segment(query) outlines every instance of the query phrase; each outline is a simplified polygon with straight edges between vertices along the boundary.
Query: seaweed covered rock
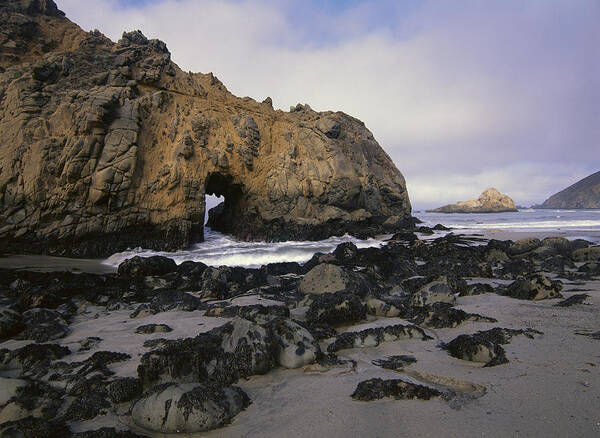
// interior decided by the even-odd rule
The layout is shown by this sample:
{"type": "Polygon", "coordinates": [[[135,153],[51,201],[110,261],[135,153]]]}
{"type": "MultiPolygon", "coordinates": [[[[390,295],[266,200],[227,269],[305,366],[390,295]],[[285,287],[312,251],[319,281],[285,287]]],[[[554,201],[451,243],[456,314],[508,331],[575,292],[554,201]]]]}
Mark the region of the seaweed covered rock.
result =
{"type": "Polygon", "coordinates": [[[505,350],[502,345],[509,343],[511,338],[516,335],[523,335],[533,340],[534,336],[542,333],[532,329],[517,330],[497,327],[486,331],[481,331],[471,335],[460,335],[450,342],[446,344],[442,344],[442,348],[446,350],[452,356],[464,360],[483,363],[485,367],[489,367],[508,363],[505,350]]]}
{"type": "Polygon", "coordinates": [[[573,260],[577,262],[583,262],[594,261],[596,262],[600,261],[600,246],[593,247],[583,248],[573,251],[572,256],[573,260]]]}
{"type": "Polygon", "coordinates": [[[60,359],[70,354],[69,348],[61,346],[57,344],[30,344],[14,350],[0,349],[0,369],[9,370],[21,370],[21,372],[34,373],[41,371],[46,372],[50,362],[60,359]]]}
{"type": "Polygon", "coordinates": [[[132,377],[117,378],[107,386],[107,392],[108,396],[112,403],[118,404],[132,400],[140,395],[142,391],[142,386],[139,379],[132,377]]]}
{"type": "Polygon", "coordinates": [[[410,320],[410,322],[430,328],[451,328],[459,325],[466,321],[497,322],[494,318],[487,317],[477,314],[471,314],[459,309],[455,309],[449,303],[436,303],[430,306],[413,308],[413,316],[410,320]]]}
{"type": "Polygon", "coordinates": [[[135,331],[136,334],[146,334],[163,333],[167,333],[172,331],[171,327],[165,324],[156,324],[148,324],[137,327],[135,331]]]}
{"type": "Polygon", "coordinates": [[[385,369],[396,370],[400,370],[407,366],[417,362],[417,360],[414,356],[406,355],[393,355],[395,356],[390,356],[383,359],[375,360],[371,361],[373,365],[381,367],[385,369]]]}
{"type": "Polygon", "coordinates": [[[534,300],[534,301],[561,297],[560,292],[562,288],[562,283],[559,281],[553,281],[542,275],[534,275],[528,278],[521,278],[516,280],[508,286],[504,292],[505,295],[515,298],[525,300],[534,300]]]}
{"type": "Polygon", "coordinates": [[[19,313],[7,308],[0,308],[0,340],[11,337],[17,334],[22,331],[25,327],[22,317],[19,313]]]}
{"type": "Polygon", "coordinates": [[[133,406],[131,417],[138,426],[160,433],[194,433],[214,429],[230,422],[233,417],[248,406],[250,402],[248,397],[240,388],[233,386],[222,386],[214,383],[206,382],[201,384],[197,383],[180,384],[170,383],[159,385],[151,390],[133,406]]]}
{"type": "Polygon", "coordinates": [[[132,432],[128,430],[118,430],[113,427],[104,427],[99,429],[95,430],[76,433],[72,434],[70,438],[148,438],[144,435],[140,435],[136,433],[132,432]]]}
{"type": "Polygon", "coordinates": [[[318,294],[342,292],[340,291],[358,294],[364,294],[364,285],[360,278],[354,273],[342,267],[327,263],[321,263],[310,270],[303,278],[299,286],[299,291],[303,294],[318,294]]]}
{"type": "Polygon", "coordinates": [[[366,307],[360,299],[360,298],[353,294],[341,292],[329,293],[314,296],[306,314],[306,320],[309,325],[318,325],[322,324],[333,325],[339,325],[352,323],[366,319],[366,307]]]}
{"type": "Polygon", "coordinates": [[[15,337],[18,339],[31,339],[41,343],[50,341],[62,338],[66,336],[68,332],[68,326],[61,313],[54,310],[38,308],[34,308],[23,313],[23,321],[25,328],[15,337]]]}
{"type": "Polygon", "coordinates": [[[185,292],[178,290],[162,290],[155,294],[150,303],[140,304],[130,316],[132,318],[137,318],[164,312],[177,310],[178,311],[192,311],[204,309],[207,307],[200,298],[185,292]]]}
{"type": "Polygon", "coordinates": [[[278,364],[286,368],[298,368],[311,363],[316,360],[321,352],[319,345],[315,340],[310,332],[299,324],[289,319],[280,319],[273,322],[270,326],[276,341],[276,359],[278,364]]]}
{"type": "Polygon", "coordinates": [[[442,277],[423,286],[411,297],[411,304],[414,306],[423,306],[438,303],[446,303],[453,304],[457,301],[453,291],[446,277],[442,277]]]}
{"type": "Polygon", "coordinates": [[[207,333],[201,333],[197,337],[164,342],[162,346],[143,355],[138,370],[139,377],[145,386],[158,383],[173,382],[186,383],[204,381],[209,379],[225,384],[234,383],[240,378],[256,374],[264,374],[272,368],[275,362],[275,347],[272,334],[265,328],[246,319],[236,318],[234,320],[207,333]]]}
{"type": "Polygon", "coordinates": [[[47,438],[70,437],[71,431],[64,421],[50,421],[40,418],[30,416],[19,420],[7,422],[0,425],[0,437],[5,438],[47,438]]]}
{"type": "Polygon", "coordinates": [[[537,238],[531,238],[527,238],[521,239],[513,243],[508,249],[508,253],[513,256],[521,255],[527,253],[536,249],[541,246],[541,241],[537,238]]]}
{"type": "Polygon", "coordinates": [[[206,312],[204,316],[232,318],[237,316],[260,324],[266,323],[274,319],[283,318],[288,318],[290,315],[289,308],[283,305],[269,305],[253,304],[255,305],[241,306],[216,306],[209,308],[206,312]]]}
{"type": "Polygon", "coordinates": [[[396,341],[402,339],[408,339],[415,338],[423,340],[433,339],[427,335],[423,329],[414,325],[407,325],[397,324],[389,326],[369,328],[356,332],[349,332],[341,333],[328,347],[328,352],[332,353],[343,349],[367,347],[375,347],[379,345],[383,342],[396,341]]]}
{"type": "Polygon", "coordinates": [[[160,276],[177,270],[177,266],[173,259],[162,256],[156,256],[146,257],[136,256],[122,262],[118,267],[118,273],[120,276],[132,279],[140,279],[147,276],[160,276]]]}
{"type": "Polygon", "coordinates": [[[359,383],[351,397],[356,400],[363,401],[370,401],[390,397],[397,399],[415,399],[428,400],[434,397],[442,396],[441,392],[433,388],[405,381],[401,379],[393,379],[385,380],[378,378],[374,378],[359,383]]]}

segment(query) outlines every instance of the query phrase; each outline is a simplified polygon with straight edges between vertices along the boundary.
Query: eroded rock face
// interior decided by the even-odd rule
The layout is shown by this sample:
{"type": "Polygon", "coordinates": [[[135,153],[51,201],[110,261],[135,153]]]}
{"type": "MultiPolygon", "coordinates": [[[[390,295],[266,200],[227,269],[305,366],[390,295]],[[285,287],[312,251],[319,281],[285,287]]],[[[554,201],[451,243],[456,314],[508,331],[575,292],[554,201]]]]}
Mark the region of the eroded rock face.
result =
{"type": "Polygon", "coordinates": [[[470,200],[448,205],[432,210],[427,210],[432,212],[449,213],[484,213],[507,212],[513,212],[518,211],[515,202],[509,197],[501,193],[496,188],[490,188],[485,190],[477,200],[470,200]]]}
{"type": "Polygon", "coordinates": [[[164,43],[144,37],[139,31],[127,33],[115,44],[98,32],[86,33],[61,15],[52,0],[40,1],[11,0],[0,3],[0,27],[7,30],[0,57],[0,250],[101,257],[134,246],[171,251],[202,240],[206,193],[225,196],[225,204],[211,215],[211,226],[246,240],[318,239],[335,234],[379,231],[388,217],[400,217],[399,226],[410,217],[411,209],[403,176],[360,121],[340,112],[315,112],[306,105],[295,107],[293,112],[275,111],[270,104],[233,96],[214,75],[185,73],[174,64],[164,43]]]}

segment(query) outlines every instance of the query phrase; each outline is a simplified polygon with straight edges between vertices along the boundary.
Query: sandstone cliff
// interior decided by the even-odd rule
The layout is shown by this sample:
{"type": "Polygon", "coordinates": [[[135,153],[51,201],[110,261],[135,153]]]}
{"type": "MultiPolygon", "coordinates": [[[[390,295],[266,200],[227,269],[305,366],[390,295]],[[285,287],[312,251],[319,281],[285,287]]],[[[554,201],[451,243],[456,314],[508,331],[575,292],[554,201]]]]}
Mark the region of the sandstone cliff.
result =
{"type": "Polygon", "coordinates": [[[137,246],[171,251],[202,240],[206,194],[224,195],[226,200],[217,222],[221,230],[247,240],[315,239],[346,232],[376,232],[387,218],[394,217],[389,223],[401,224],[410,219],[411,209],[403,177],[361,121],[340,112],[315,112],[306,105],[298,105],[287,112],[273,110],[270,99],[261,102],[233,96],[213,74],[184,73],[173,63],[164,42],[146,39],[139,31],[126,33],[116,45],[97,31],[87,33],[64,17],[52,0],[4,0],[0,7],[0,251],[98,256],[137,246]]]}
{"type": "Polygon", "coordinates": [[[549,198],[540,206],[536,206],[536,208],[578,209],[595,209],[600,208],[600,171],[583,179],[563,190],[553,195],[549,198]]]}
{"type": "Polygon", "coordinates": [[[489,188],[482,193],[479,199],[459,202],[455,204],[448,205],[432,210],[427,210],[431,212],[452,213],[484,213],[507,212],[511,212],[518,211],[514,201],[509,197],[501,193],[496,188],[489,188]]]}

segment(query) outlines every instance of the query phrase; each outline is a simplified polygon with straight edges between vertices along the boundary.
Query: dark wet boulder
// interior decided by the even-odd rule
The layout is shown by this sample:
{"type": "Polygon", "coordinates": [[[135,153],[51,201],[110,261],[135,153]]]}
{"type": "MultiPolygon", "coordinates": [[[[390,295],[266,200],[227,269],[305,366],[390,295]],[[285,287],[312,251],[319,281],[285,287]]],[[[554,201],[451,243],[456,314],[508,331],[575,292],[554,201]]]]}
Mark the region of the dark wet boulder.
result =
{"type": "Polygon", "coordinates": [[[468,286],[467,290],[463,293],[460,294],[460,296],[468,296],[479,295],[488,293],[492,293],[495,291],[493,286],[489,284],[485,283],[476,283],[468,286]]]}
{"type": "Polygon", "coordinates": [[[527,278],[521,278],[516,280],[508,286],[502,293],[513,298],[525,300],[534,300],[534,301],[546,299],[561,298],[560,291],[562,288],[562,282],[555,280],[551,280],[542,275],[534,275],[527,278]]]}
{"type": "Polygon", "coordinates": [[[373,297],[369,297],[366,302],[366,310],[368,314],[381,317],[396,317],[401,315],[405,312],[403,306],[379,298],[373,297]]]}
{"type": "Polygon", "coordinates": [[[129,316],[133,318],[141,317],[174,310],[181,311],[192,311],[205,309],[207,306],[200,298],[185,292],[177,290],[162,290],[155,294],[150,303],[142,304],[129,316]]]}
{"type": "Polygon", "coordinates": [[[397,324],[388,326],[369,328],[355,332],[345,332],[338,335],[334,341],[328,346],[327,350],[330,354],[343,349],[370,347],[375,347],[379,345],[383,342],[395,341],[403,339],[410,339],[414,338],[424,340],[433,339],[427,335],[423,329],[414,325],[409,325],[397,324]]]}
{"type": "Polygon", "coordinates": [[[106,415],[107,409],[111,407],[111,404],[101,395],[97,393],[85,393],[73,399],[64,414],[64,419],[69,422],[76,421],[89,420],[101,415],[106,415]]]}
{"type": "Polygon", "coordinates": [[[425,226],[415,227],[415,231],[426,235],[430,235],[434,234],[434,232],[432,228],[425,226]]]}
{"type": "Polygon", "coordinates": [[[600,246],[593,247],[583,248],[573,251],[572,255],[572,259],[577,262],[587,262],[591,261],[600,262],[600,246]]]}
{"type": "Polygon", "coordinates": [[[288,274],[294,274],[301,275],[306,273],[307,269],[302,265],[296,262],[280,262],[278,263],[272,263],[262,266],[261,268],[264,272],[265,276],[267,275],[278,276],[288,274]]]}
{"type": "Polygon", "coordinates": [[[526,259],[517,259],[504,262],[500,271],[502,278],[514,279],[520,276],[527,276],[533,274],[536,270],[535,265],[530,261],[526,259]]]}
{"type": "Polygon", "coordinates": [[[3,396],[12,388],[10,396],[0,402],[0,405],[5,405],[0,415],[3,421],[13,421],[31,414],[47,420],[51,420],[57,417],[60,411],[64,401],[64,391],[42,382],[34,380],[29,380],[7,379],[2,378],[0,385],[3,385],[0,392],[3,396]],[[15,389],[15,382],[19,383],[15,389]]]}
{"type": "Polygon", "coordinates": [[[390,239],[391,241],[404,242],[411,243],[419,239],[418,238],[413,232],[406,231],[404,232],[399,232],[394,234],[390,239]]]}
{"type": "Polygon", "coordinates": [[[358,251],[357,247],[354,243],[350,242],[343,242],[337,246],[333,252],[333,254],[338,262],[344,264],[352,260],[356,255],[358,251]]]}
{"type": "Polygon", "coordinates": [[[279,319],[272,322],[269,326],[272,331],[275,341],[275,357],[278,364],[285,368],[298,368],[314,362],[321,353],[319,345],[309,330],[297,323],[289,319],[279,319]]]}
{"type": "Polygon", "coordinates": [[[450,231],[451,229],[441,224],[437,224],[431,229],[438,231],[450,231]]]}
{"type": "Polygon", "coordinates": [[[194,277],[200,277],[203,273],[208,267],[207,265],[201,262],[189,261],[185,261],[177,266],[177,273],[180,275],[194,277]]]}
{"type": "Polygon", "coordinates": [[[107,386],[107,393],[111,402],[116,404],[130,401],[138,397],[142,392],[142,386],[140,381],[138,378],[128,377],[116,379],[107,386]]]}
{"type": "Polygon", "coordinates": [[[453,308],[449,303],[436,303],[430,306],[420,307],[414,308],[414,316],[409,320],[414,324],[420,325],[429,328],[451,328],[456,327],[466,321],[491,322],[497,322],[496,319],[487,317],[477,314],[468,313],[462,310],[453,308]]]}
{"type": "Polygon", "coordinates": [[[504,364],[508,362],[505,351],[500,344],[494,342],[482,335],[474,334],[476,335],[460,335],[447,344],[442,346],[452,356],[456,358],[468,361],[484,363],[488,367],[504,364]]]}
{"type": "Polygon", "coordinates": [[[475,362],[484,363],[486,367],[490,367],[507,363],[506,353],[502,345],[508,344],[513,336],[519,335],[523,335],[531,339],[535,336],[542,333],[532,329],[517,330],[496,327],[486,331],[481,331],[471,335],[460,335],[450,342],[442,345],[442,348],[446,350],[452,356],[459,359],[475,362]]]}
{"type": "Polygon", "coordinates": [[[415,399],[428,400],[434,397],[442,396],[441,392],[433,388],[405,381],[401,379],[394,379],[384,380],[380,378],[373,378],[368,380],[360,382],[351,397],[356,400],[365,401],[370,401],[390,397],[397,399],[415,399]]]}
{"type": "Polygon", "coordinates": [[[583,304],[586,299],[589,298],[589,295],[584,293],[585,294],[576,294],[572,295],[565,299],[555,304],[554,306],[561,307],[569,307],[573,305],[582,304],[583,304]]]}
{"type": "Polygon", "coordinates": [[[250,401],[248,397],[240,388],[233,386],[224,386],[209,382],[181,384],[169,383],[155,387],[134,405],[132,411],[132,419],[139,426],[152,431],[162,433],[195,433],[214,429],[230,422],[232,418],[249,405],[250,401]]]}
{"type": "Polygon", "coordinates": [[[161,256],[156,256],[146,257],[136,256],[122,262],[118,268],[118,272],[119,276],[132,279],[141,279],[147,276],[160,276],[172,272],[177,271],[177,266],[174,260],[161,256]]]}
{"type": "Polygon", "coordinates": [[[275,345],[271,332],[262,326],[241,318],[236,318],[222,326],[192,338],[161,342],[155,349],[143,355],[138,370],[139,378],[146,387],[151,384],[162,383],[173,381],[183,383],[205,381],[209,379],[225,384],[230,384],[254,374],[264,374],[275,365],[275,345]]]}
{"type": "Polygon", "coordinates": [[[30,344],[14,350],[0,349],[0,369],[9,370],[17,370],[26,371],[29,373],[40,371],[46,372],[51,361],[60,359],[70,354],[70,350],[66,347],[61,346],[57,344],[30,344]]]}
{"type": "Polygon", "coordinates": [[[0,437],[5,438],[67,438],[71,436],[71,431],[64,421],[60,420],[50,421],[40,418],[30,416],[19,420],[7,422],[0,425],[0,437]]]}
{"type": "Polygon", "coordinates": [[[589,262],[584,264],[577,269],[578,272],[587,274],[589,276],[600,276],[600,263],[598,262],[589,262]]]}
{"type": "Polygon", "coordinates": [[[555,253],[564,256],[570,255],[572,248],[571,242],[567,239],[563,237],[547,237],[542,240],[541,245],[543,247],[551,248],[555,253]]]}
{"type": "Polygon", "coordinates": [[[15,337],[17,339],[31,339],[37,342],[42,343],[62,338],[68,334],[68,326],[61,313],[55,310],[38,308],[34,308],[23,313],[23,322],[26,328],[15,337]]]}
{"type": "Polygon", "coordinates": [[[135,331],[136,334],[146,334],[163,333],[167,333],[172,331],[171,327],[165,324],[148,324],[137,327],[135,331]]]}
{"type": "Polygon", "coordinates": [[[446,277],[441,277],[421,287],[411,298],[411,305],[420,307],[437,303],[446,303],[453,304],[457,301],[453,290],[446,277]]]}
{"type": "Polygon", "coordinates": [[[128,430],[118,430],[113,427],[104,427],[96,430],[81,432],[72,434],[70,438],[148,438],[144,435],[140,435],[136,433],[132,432],[128,430]]]}
{"type": "Polygon", "coordinates": [[[339,266],[327,263],[322,263],[311,269],[303,278],[300,283],[299,288],[300,293],[305,295],[312,294],[316,295],[328,293],[342,292],[346,292],[360,295],[364,295],[367,291],[366,286],[363,279],[355,273],[339,266]]]}
{"type": "Polygon", "coordinates": [[[269,305],[253,304],[255,305],[241,306],[216,306],[209,308],[206,312],[204,316],[232,318],[237,316],[260,324],[266,323],[274,319],[283,318],[289,318],[290,315],[289,308],[283,305],[269,305]]]}
{"type": "Polygon", "coordinates": [[[373,365],[381,367],[385,369],[396,370],[400,370],[407,366],[417,362],[417,360],[414,356],[408,355],[393,355],[395,356],[390,356],[383,359],[373,360],[372,363],[373,365]]]}
{"type": "Polygon", "coordinates": [[[244,293],[249,290],[266,284],[266,276],[264,270],[238,267],[221,266],[219,267],[208,267],[203,273],[200,280],[200,293],[202,298],[221,299],[228,299],[244,293]]]}
{"type": "Polygon", "coordinates": [[[327,324],[332,326],[353,323],[366,319],[366,307],[358,296],[350,293],[340,292],[335,293],[326,293],[312,297],[312,301],[306,314],[306,320],[309,325],[327,324]]]}
{"type": "Polygon", "coordinates": [[[575,269],[575,264],[568,258],[559,255],[558,255],[547,258],[541,262],[541,269],[546,272],[557,273],[562,274],[568,269],[575,269]]]}
{"type": "Polygon", "coordinates": [[[21,332],[25,327],[22,317],[19,313],[7,308],[0,308],[0,340],[14,336],[21,332]]]}
{"type": "Polygon", "coordinates": [[[537,238],[525,238],[519,240],[515,242],[509,247],[507,252],[512,256],[515,256],[524,254],[534,250],[541,246],[541,241],[537,238]]]}

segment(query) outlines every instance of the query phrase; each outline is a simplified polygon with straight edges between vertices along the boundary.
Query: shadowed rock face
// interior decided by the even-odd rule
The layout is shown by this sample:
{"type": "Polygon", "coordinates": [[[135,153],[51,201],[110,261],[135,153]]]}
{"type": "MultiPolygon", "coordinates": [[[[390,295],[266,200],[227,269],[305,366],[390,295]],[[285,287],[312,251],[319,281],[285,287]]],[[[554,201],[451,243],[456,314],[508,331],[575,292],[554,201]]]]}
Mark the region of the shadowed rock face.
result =
{"type": "Polygon", "coordinates": [[[470,200],[448,205],[432,210],[427,210],[431,212],[450,213],[484,213],[507,212],[513,212],[518,211],[515,202],[509,197],[501,193],[496,188],[490,188],[485,190],[477,200],[470,200]]]}
{"type": "Polygon", "coordinates": [[[549,208],[588,209],[592,209],[600,208],[600,171],[583,179],[561,191],[553,195],[544,202],[539,208],[549,208]]]}
{"type": "Polygon", "coordinates": [[[102,256],[134,246],[171,251],[202,240],[206,193],[225,196],[225,203],[211,221],[221,230],[246,240],[320,239],[331,235],[368,230],[375,233],[390,216],[399,226],[410,217],[411,209],[403,176],[361,121],[340,112],[315,112],[306,105],[298,105],[289,112],[275,111],[267,98],[263,103],[233,96],[214,75],[182,72],[171,60],[169,52],[162,41],[146,39],[139,31],[126,33],[116,45],[97,31],[86,33],[63,16],[52,0],[11,0],[0,3],[0,36],[5,39],[0,50],[0,250],[6,252],[22,251],[68,255],[102,256]]]}

